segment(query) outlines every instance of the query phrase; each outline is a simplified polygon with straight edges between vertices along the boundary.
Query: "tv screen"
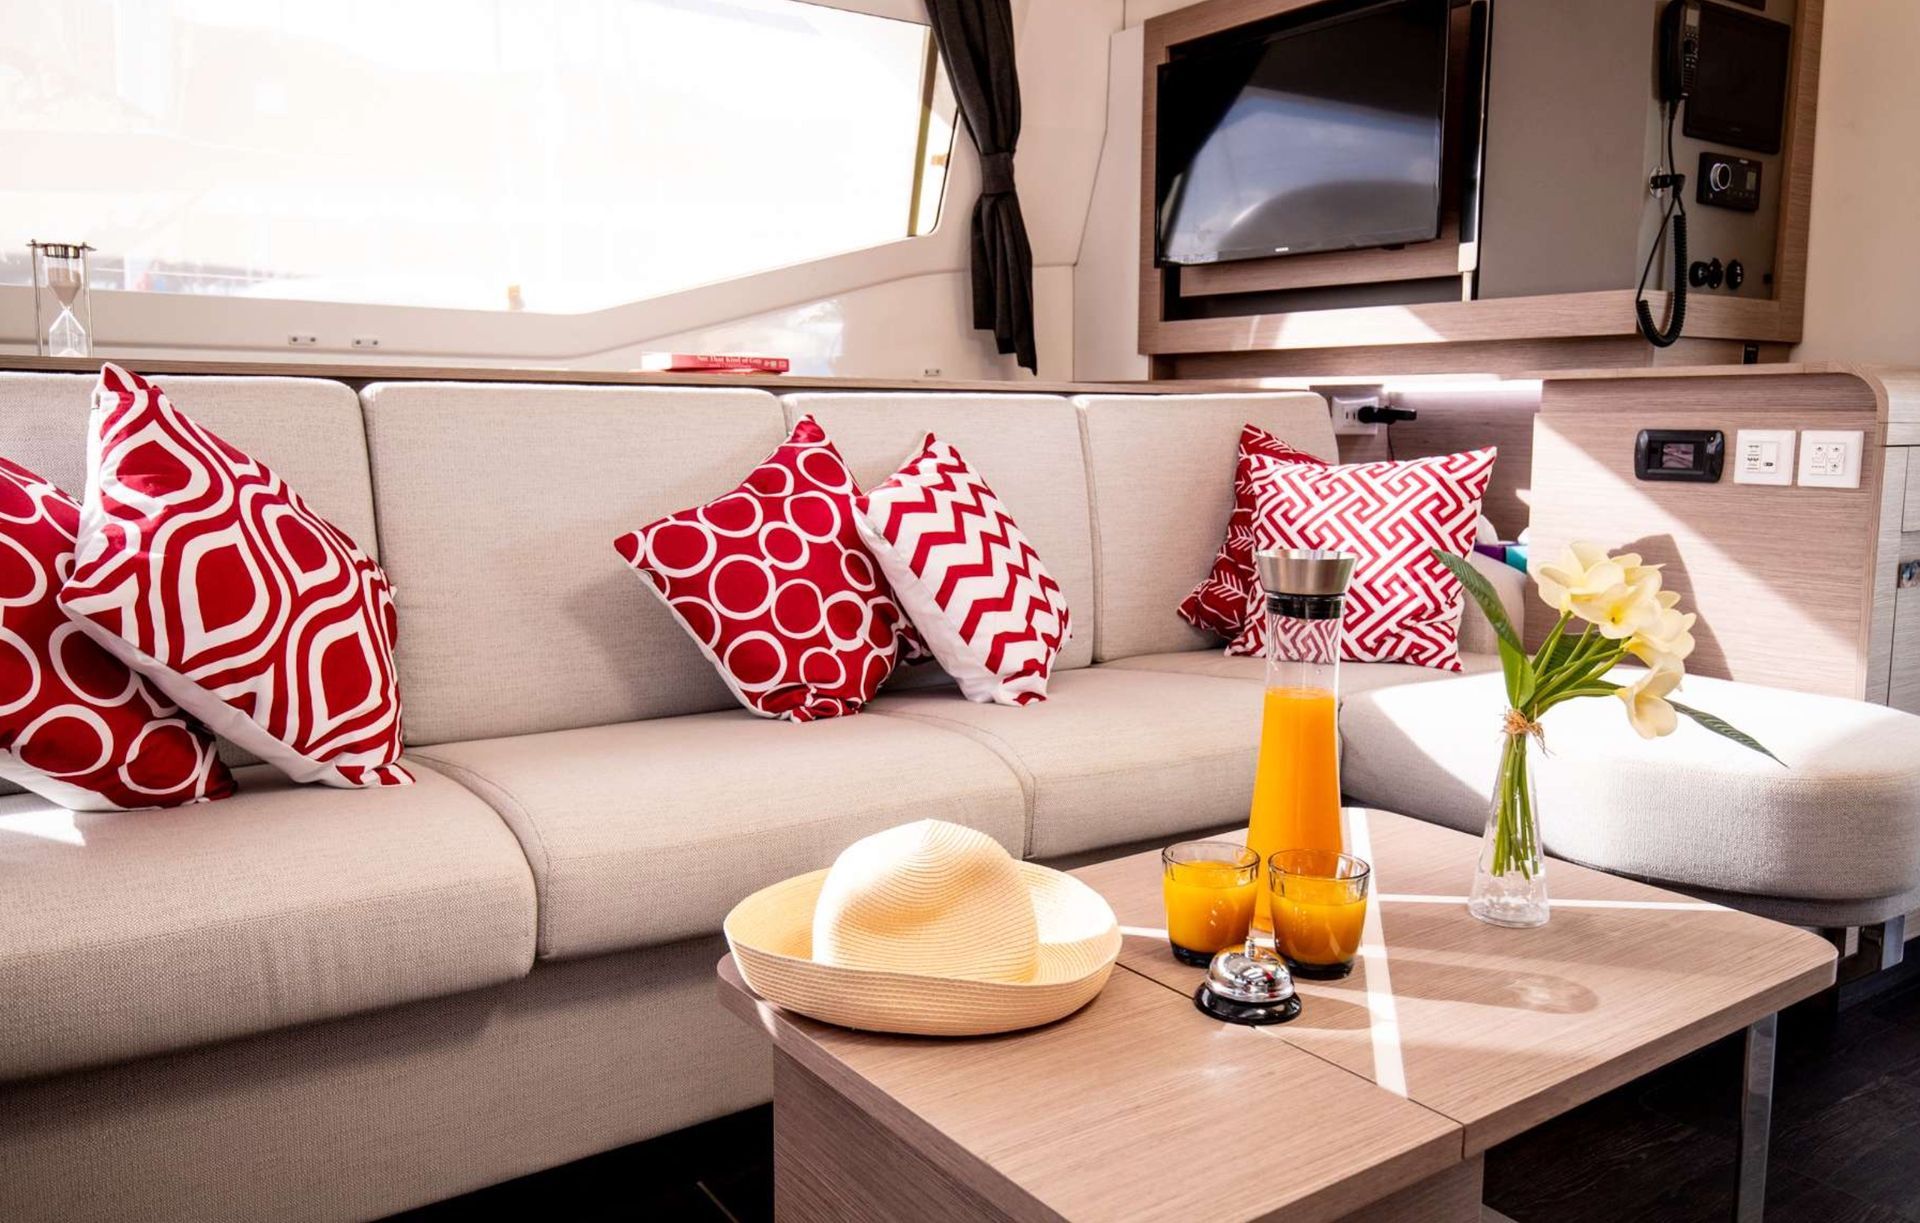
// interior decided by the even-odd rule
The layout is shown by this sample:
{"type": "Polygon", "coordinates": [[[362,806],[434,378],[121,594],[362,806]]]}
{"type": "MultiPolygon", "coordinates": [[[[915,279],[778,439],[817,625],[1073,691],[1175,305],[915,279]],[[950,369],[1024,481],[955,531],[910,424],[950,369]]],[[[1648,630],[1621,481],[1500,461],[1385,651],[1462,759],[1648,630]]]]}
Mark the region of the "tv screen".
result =
{"type": "Polygon", "coordinates": [[[1157,254],[1163,264],[1198,264],[1431,240],[1439,235],[1449,20],[1447,0],[1389,0],[1171,60],[1159,68],[1156,146],[1157,254]]]}

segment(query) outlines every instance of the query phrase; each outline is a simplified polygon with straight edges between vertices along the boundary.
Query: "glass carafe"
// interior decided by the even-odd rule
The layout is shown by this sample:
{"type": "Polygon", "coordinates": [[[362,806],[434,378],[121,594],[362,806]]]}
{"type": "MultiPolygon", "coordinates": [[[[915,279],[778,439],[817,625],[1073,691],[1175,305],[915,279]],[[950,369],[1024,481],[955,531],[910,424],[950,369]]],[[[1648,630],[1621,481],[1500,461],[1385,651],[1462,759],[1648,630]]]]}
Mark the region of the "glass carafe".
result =
{"type": "MultiPolygon", "coordinates": [[[[1316,550],[1257,552],[1256,563],[1266,595],[1267,662],[1262,727],[1247,843],[1264,861],[1277,851],[1301,849],[1343,853],[1346,848],[1342,826],[1336,719],[1342,612],[1355,557],[1351,554],[1316,550]]],[[[1259,922],[1269,922],[1267,889],[1259,891],[1259,922]]]]}

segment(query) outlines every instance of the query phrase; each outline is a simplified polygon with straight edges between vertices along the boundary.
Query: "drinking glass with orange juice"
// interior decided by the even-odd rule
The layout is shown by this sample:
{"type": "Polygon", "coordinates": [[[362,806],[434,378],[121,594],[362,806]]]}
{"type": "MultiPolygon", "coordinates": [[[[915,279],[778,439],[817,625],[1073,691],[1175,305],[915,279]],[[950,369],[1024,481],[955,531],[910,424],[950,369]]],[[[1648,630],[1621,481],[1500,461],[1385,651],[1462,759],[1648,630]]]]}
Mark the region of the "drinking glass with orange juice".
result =
{"type": "Polygon", "coordinates": [[[1295,975],[1315,979],[1343,978],[1350,972],[1361,945],[1370,881],[1369,864],[1348,854],[1316,849],[1296,849],[1277,852],[1268,859],[1268,879],[1276,948],[1295,975]]]}
{"type": "Polygon", "coordinates": [[[1260,858],[1246,847],[1230,842],[1198,841],[1178,843],[1163,850],[1163,887],[1168,937],[1174,956],[1185,964],[1206,967],[1218,951],[1246,943],[1260,888],[1260,858]]]}
{"type": "MultiPolygon", "coordinates": [[[[1293,849],[1343,850],[1337,735],[1337,695],[1344,597],[1356,558],[1352,554],[1317,550],[1258,551],[1255,558],[1266,599],[1266,691],[1247,843],[1264,861],[1274,852],[1293,849]]],[[[1260,918],[1269,916],[1268,892],[1263,888],[1257,904],[1260,918]]]]}

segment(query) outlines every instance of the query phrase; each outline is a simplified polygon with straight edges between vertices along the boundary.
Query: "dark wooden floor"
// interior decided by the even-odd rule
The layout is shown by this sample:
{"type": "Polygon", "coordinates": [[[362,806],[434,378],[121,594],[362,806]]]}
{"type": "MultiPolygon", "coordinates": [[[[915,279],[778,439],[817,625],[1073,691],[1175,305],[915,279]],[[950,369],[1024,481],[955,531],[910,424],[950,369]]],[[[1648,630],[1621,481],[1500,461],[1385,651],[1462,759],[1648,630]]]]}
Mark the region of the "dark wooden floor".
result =
{"type": "MultiPolygon", "coordinates": [[[[1817,1013],[1791,1012],[1781,1030],[1767,1214],[1771,1223],[1920,1223],[1920,967],[1910,966],[1852,988],[1846,1005],[1830,1028],[1817,1013]]],[[[1741,1048],[1736,1040],[1720,1043],[1555,1119],[1489,1154],[1485,1197],[1489,1205],[1520,1223],[1719,1222],[1731,1218],[1741,1048]]],[[[771,1117],[764,1107],[402,1215],[406,1223],[453,1223],[504,1218],[592,1221],[641,1218],[750,1221],[771,1219],[771,1117]]]]}

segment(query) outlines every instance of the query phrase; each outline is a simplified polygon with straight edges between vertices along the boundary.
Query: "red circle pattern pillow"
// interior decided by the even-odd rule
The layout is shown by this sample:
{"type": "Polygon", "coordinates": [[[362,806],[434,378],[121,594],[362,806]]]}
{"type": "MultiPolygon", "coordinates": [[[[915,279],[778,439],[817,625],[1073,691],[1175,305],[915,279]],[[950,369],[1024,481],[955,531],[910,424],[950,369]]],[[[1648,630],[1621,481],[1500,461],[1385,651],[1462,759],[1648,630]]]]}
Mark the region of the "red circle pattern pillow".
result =
{"type": "Polygon", "coordinates": [[[658,595],[747,709],[760,715],[802,722],[857,712],[875,694],[903,653],[920,647],[858,531],[853,500],[860,493],[849,469],[820,426],[809,416],[738,487],[711,502],[675,513],[616,539],[615,548],[658,595]]]}
{"type": "Polygon", "coordinates": [[[72,565],[81,510],[67,494],[26,469],[0,458],[0,776],[71,810],[119,810],[172,806],[229,796],[235,786],[209,735],[132,670],[93,641],[60,608],[57,596],[72,565]]]}

